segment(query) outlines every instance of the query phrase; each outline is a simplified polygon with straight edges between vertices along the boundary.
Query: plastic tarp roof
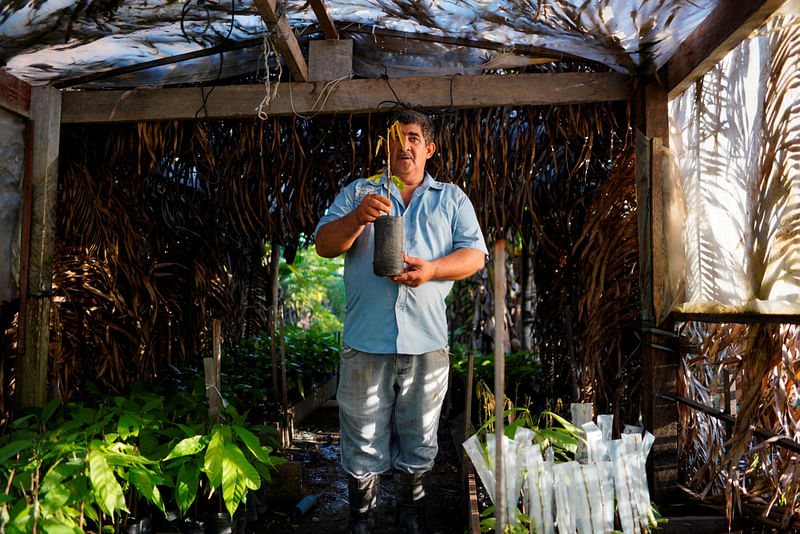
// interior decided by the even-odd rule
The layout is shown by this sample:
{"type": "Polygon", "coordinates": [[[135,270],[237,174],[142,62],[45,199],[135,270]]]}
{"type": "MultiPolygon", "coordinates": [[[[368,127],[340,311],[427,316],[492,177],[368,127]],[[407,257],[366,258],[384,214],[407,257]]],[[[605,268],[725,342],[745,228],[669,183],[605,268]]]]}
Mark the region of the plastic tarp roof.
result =
{"type": "MultiPolygon", "coordinates": [[[[570,56],[596,62],[623,73],[651,72],[665,63],[681,43],[716,6],[720,0],[596,0],[514,0],[510,1],[398,0],[329,0],[324,4],[343,37],[354,38],[354,74],[367,77],[467,73],[525,65],[534,61],[530,56],[549,57],[570,56]],[[405,33],[399,37],[382,35],[381,30],[405,33]],[[453,42],[453,38],[476,42],[476,46],[453,42]],[[417,35],[427,38],[417,42],[417,35]]],[[[7,0],[0,9],[0,64],[12,74],[32,83],[62,82],[83,75],[195,51],[215,45],[237,43],[245,48],[110,78],[94,86],[134,87],[197,82],[253,72],[264,62],[263,37],[270,33],[252,0],[189,0],[181,2],[170,0],[127,1],[121,0],[91,0],[76,3],[69,0],[7,0]]],[[[305,2],[292,0],[278,3],[278,11],[286,16],[302,44],[307,39],[322,38],[313,9],[305,2]]]]}

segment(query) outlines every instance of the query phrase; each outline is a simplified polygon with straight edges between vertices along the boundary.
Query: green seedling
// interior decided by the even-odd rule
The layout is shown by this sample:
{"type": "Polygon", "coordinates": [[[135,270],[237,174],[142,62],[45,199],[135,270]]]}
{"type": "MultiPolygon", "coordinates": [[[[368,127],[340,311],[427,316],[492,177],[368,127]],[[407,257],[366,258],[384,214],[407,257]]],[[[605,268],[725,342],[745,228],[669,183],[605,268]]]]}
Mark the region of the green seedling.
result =
{"type": "MultiPolygon", "coordinates": [[[[386,136],[379,136],[375,154],[378,154],[382,146],[385,146],[387,164],[385,176],[387,177],[387,198],[390,198],[390,192],[392,182],[396,187],[401,193],[404,189],[404,185],[401,179],[397,176],[391,174],[391,162],[390,141],[393,137],[399,140],[403,149],[405,149],[404,136],[400,127],[400,123],[396,120],[388,127],[386,136]]],[[[378,173],[366,179],[379,184],[385,173],[378,173]]]]}

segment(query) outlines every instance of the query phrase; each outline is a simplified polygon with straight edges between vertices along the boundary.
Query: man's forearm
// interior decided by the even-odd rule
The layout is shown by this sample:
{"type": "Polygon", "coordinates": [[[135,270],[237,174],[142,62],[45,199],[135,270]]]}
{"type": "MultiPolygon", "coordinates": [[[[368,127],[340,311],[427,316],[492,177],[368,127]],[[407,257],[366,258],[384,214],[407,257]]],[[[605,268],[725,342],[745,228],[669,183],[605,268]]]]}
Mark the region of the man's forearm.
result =
{"type": "Polygon", "coordinates": [[[441,258],[432,261],[435,271],[432,279],[439,280],[460,280],[469,277],[484,267],[485,263],[485,254],[480,250],[469,248],[459,248],[450,254],[441,258]]]}
{"type": "Polygon", "coordinates": [[[315,243],[315,247],[318,255],[322,257],[330,258],[338,256],[346,252],[353,244],[364,228],[365,224],[359,224],[355,210],[340,218],[321,226],[317,232],[315,243]]]}

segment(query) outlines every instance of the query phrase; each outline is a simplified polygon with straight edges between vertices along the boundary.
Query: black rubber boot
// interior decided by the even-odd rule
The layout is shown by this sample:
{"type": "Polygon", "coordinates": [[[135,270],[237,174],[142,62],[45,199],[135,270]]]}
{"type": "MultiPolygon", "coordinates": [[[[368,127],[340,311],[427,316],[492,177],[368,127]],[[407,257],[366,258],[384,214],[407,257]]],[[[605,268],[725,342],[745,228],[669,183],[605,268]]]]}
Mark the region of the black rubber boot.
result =
{"type": "Polygon", "coordinates": [[[378,476],[374,475],[368,478],[362,479],[358,479],[348,474],[348,485],[350,512],[350,534],[371,534],[375,531],[378,487],[378,476]]]}
{"type": "Polygon", "coordinates": [[[425,517],[426,513],[425,502],[425,483],[427,473],[411,474],[395,471],[393,475],[396,492],[398,522],[404,534],[421,534],[425,532],[425,517]]]}

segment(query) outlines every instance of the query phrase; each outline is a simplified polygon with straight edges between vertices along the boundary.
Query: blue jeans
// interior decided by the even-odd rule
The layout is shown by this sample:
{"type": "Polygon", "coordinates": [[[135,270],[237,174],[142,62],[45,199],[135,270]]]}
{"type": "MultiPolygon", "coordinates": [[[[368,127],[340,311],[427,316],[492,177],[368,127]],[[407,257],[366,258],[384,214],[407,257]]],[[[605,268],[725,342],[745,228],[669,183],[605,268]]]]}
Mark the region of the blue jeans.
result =
{"type": "Polygon", "coordinates": [[[342,348],[339,384],[337,394],[340,418],[342,466],[345,471],[359,479],[382,473],[391,468],[411,474],[425,473],[431,469],[438,450],[437,433],[442,404],[447,390],[449,367],[448,347],[418,355],[396,354],[373,354],[361,352],[346,345],[342,348]]]}

